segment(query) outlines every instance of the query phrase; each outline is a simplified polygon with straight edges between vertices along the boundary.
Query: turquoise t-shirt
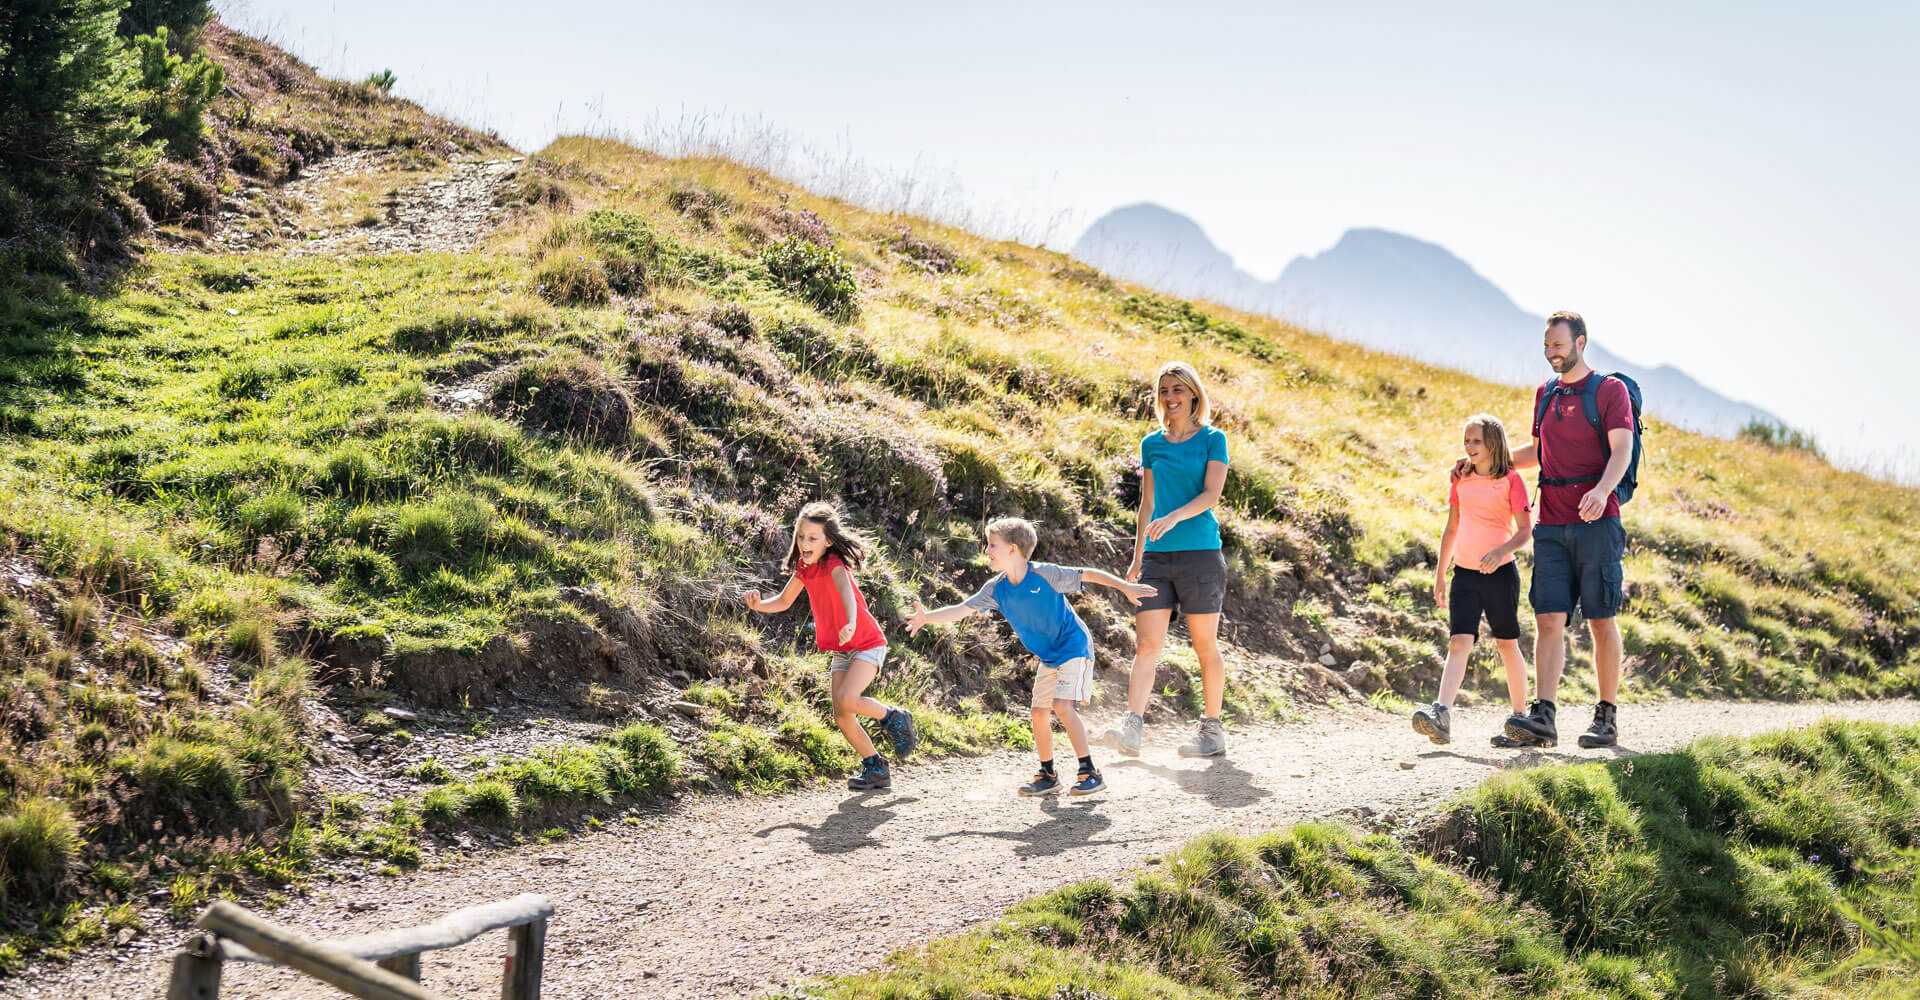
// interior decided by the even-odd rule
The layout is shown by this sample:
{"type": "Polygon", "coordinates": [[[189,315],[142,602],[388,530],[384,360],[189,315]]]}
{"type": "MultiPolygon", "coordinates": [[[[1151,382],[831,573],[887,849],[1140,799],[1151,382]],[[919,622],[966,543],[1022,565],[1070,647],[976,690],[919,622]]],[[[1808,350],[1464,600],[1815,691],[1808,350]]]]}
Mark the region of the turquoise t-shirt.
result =
{"type": "MultiPolygon", "coordinates": [[[[1154,431],[1141,441],[1141,465],[1153,474],[1153,518],[1162,517],[1187,504],[1204,491],[1207,464],[1211,461],[1229,463],[1226,435],[1215,427],[1205,426],[1187,440],[1177,443],[1170,442],[1163,431],[1154,431]]],[[[1214,550],[1222,548],[1218,524],[1213,509],[1182,521],[1157,539],[1149,539],[1144,547],[1147,552],[1214,550]]]]}

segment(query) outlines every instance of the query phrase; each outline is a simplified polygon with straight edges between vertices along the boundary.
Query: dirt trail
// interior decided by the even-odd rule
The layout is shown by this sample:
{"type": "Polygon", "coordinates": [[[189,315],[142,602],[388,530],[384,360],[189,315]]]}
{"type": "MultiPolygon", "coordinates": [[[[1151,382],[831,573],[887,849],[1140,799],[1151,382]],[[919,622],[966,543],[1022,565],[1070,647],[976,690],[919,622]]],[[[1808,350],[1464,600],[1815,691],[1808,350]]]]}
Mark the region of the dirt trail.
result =
{"type": "MultiPolygon", "coordinates": [[[[1097,750],[1110,790],[1088,799],[1020,799],[1012,790],[1033,768],[1027,756],[1009,754],[901,767],[892,793],[850,794],[834,787],[774,798],[704,798],[628,826],[467,860],[458,870],[423,870],[398,879],[326,886],[282,909],[274,918],[322,937],[420,923],[464,905],[532,890],[552,896],[559,910],[548,934],[545,996],[557,998],[734,996],[819,975],[875,968],[889,952],[963,929],[1025,897],[1077,879],[1119,876],[1208,829],[1256,830],[1336,815],[1409,820],[1503,767],[1553,765],[1670,749],[1707,734],[1748,734],[1836,717],[1920,724],[1920,701],[1793,705],[1675,701],[1623,709],[1625,748],[1604,753],[1571,749],[1571,738],[1585,723],[1585,706],[1566,707],[1567,747],[1519,755],[1485,745],[1503,713],[1496,708],[1456,712],[1457,743],[1443,749],[1415,736],[1403,720],[1367,710],[1317,712],[1305,722],[1233,733],[1230,757],[1185,761],[1173,753],[1186,728],[1150,727],[1144,756],[1128,761],[1097,750]]],[[[146,998],[162,996],[174,931],[144,953],[98,953],[66,969],[32,971],[0,984],[0,996],[146,998]]],[[[504,935],[425,957],[425,984],[450,998],[496,995],[504,935]]],[[[239,965],[226,972],[223,998],[334,996],[322,986],[280,970],[239,965]]]]}

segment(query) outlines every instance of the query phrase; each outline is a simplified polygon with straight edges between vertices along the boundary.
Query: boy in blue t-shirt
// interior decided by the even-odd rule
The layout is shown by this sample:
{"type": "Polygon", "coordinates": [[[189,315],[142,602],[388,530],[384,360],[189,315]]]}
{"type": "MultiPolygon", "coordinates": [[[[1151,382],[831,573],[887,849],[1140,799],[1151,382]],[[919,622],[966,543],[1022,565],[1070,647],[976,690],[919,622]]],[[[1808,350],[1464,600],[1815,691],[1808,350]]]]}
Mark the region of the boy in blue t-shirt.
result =
{"type": "Polygon", "coordinates": [[[1098,569],[1068,567],[1029,561],[1038,541],[1035,526],[1020,518],[1002,518],[987,525],[986,555],[996,575],[962,603],[929,611],[917,600],[906,625],[911,635],[926,625],[953,622],[979,611],[998,611],[1004,616],[1026,649],[1039,659],[1031,701],[1033,735],[1041,763],[1034,780],[1018,789],[1021,795],[1034,796],[1058,791],[1062,784],[1054,769],[1051,719],[1058,716],[1080,764],[1070,795],[1093,794],[1105,786],[1092,761],[1084,729],[1073,705],[1090,700],[1093,668],[1091,634],[1063,595],[1080,591],[1083,583],[1094,583],[1120,590],[1135,604],[1157,593],[1153,587],[1129,582],[1098,569]]]}

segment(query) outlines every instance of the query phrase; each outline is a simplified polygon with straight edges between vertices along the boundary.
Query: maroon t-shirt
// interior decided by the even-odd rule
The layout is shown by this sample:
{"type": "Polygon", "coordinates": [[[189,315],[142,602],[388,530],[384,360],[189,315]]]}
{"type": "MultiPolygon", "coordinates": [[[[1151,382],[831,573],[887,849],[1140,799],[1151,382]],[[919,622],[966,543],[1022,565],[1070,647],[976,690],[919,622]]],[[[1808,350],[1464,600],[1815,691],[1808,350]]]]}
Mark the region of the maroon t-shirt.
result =
{"type": "MultiPolygon", "coordinates": [[[[1580,382],[1565,384],[1543,417],[1537,437],[1536,456],[1540,461],[1542,475],[1549,478],[1569,478],[1603,475],[1610,453],[1600,432],[1596,432],[1586,418],[1582,396],[1588,379],[1605,377],[1593,372],[1580,382]]],[[[1540,485],[1539,524],[1562,525],[1581,523],[1578,507],[1582,498],[1595,487],[1594,481],[1567,485],[1540,485]]],[[[1598,388],[1597,401],[1603,430],[1634,429],[1631,399],[1623,382],[1609,378],[1598,388]]],[[[1620,513],[1618,498],[1610,495],[1602,517],[1618,517],[1620,513]]],[[[1545,385],[1537,388],[1533,411],[1538,414],[1545,385]]]]}

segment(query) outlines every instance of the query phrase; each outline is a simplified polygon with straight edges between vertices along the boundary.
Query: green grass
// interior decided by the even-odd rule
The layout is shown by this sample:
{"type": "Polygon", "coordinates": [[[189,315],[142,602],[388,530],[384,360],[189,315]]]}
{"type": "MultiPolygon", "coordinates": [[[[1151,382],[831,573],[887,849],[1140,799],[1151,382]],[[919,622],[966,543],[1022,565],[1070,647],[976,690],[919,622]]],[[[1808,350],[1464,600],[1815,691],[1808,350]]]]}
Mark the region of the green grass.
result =
{"type": "Polygon", "coordinates": [[[1920,924],[1913,902],[1920,875],[1920,729],[1836,723],[1748,740],[1711,738],[1678,753],[1503,774],[1468,795],[1440,822],[1403,838],[1314,823],[1254,837],[1207,835],[1127,884],[1088,881],[1030,900],[981,930],[896,956],[886,971],[816,983],[805,995],[839,997],[1528,997],[1685,998],[1896,995],[1919,969],[1907,945],[1920,924]]]}

